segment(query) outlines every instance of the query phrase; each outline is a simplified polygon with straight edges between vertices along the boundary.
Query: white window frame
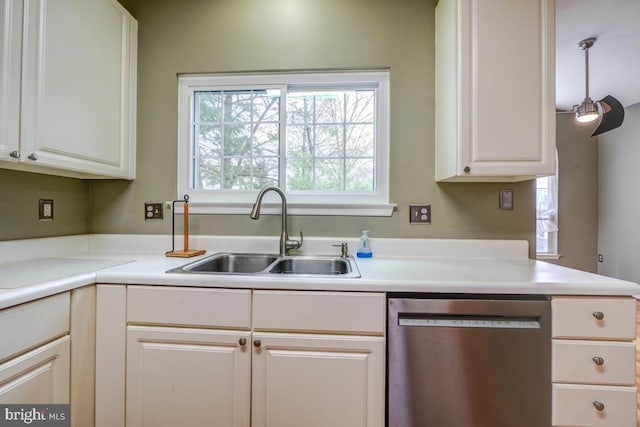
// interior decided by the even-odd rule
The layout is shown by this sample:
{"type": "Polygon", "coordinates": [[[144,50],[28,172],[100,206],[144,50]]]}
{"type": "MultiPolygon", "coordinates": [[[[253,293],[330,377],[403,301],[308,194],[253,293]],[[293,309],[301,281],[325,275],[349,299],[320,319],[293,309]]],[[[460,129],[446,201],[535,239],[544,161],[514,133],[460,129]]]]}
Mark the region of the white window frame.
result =
{"type": "MultiPolygon", "coordinates": [[[[190,190],[193,128],[192,123],[192,109],[194,93],[200,91],[225,89],[280,88],[286,91],[286,85],[315,85],[319,86],[349,84],[377,84],[376,127],[377,140],[375,151],[375,175],[376,189],[370,193],[354,192],[326,193],[315,191],[299,191],[287,193],[289,213],[300,215],[347,215],[370,216],[390,216],[396,205],[389,202],[389,70],[370,71],[317,72],[299,73],[275,73],[180,75],[178,79],[178,100],[179,104],[178,131],[178,199],[182,199],[184,193],[190,196],[190,213],[247,214],[255,201],[259,190],[190,190]]],[[[263,211],[267,213],[278,213],[280,209],[280,200],[275,198],[266,198],[263,211]]],[[[284,143],[286,113],[283,104],[284,96],[281,100],[281,155],[285,148],[284,143]]]]}

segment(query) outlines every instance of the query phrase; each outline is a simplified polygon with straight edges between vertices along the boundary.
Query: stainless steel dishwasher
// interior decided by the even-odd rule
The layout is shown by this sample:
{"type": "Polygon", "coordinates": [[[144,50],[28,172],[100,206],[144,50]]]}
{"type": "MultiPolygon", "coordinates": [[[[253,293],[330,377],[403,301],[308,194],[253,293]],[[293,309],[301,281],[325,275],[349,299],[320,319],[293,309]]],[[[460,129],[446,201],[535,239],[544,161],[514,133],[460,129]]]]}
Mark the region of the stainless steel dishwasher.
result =
{"type": "Polygon", "coordinates": [[[549,427],[551,423],[551,363],[550,302],[546,296],[499,296],[433,295],[391,295],[388,301],[388,356],[387,427],[549,427]]]}

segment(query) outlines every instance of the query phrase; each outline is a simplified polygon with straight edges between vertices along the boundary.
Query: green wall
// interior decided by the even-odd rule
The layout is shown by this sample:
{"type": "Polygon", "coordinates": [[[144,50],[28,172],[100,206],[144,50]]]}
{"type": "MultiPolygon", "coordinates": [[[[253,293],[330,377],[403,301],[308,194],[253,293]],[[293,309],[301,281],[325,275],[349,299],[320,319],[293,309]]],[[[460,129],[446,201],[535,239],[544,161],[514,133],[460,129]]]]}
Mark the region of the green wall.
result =
{"type": "MultiPolygon", "coordinates": [[[[139,21],[138,136],[138,178],[131,184],[111,181],[91,183],[91,231],[97,233],[169,233],[171,220],[144,222],[143,202],[176,199],[177,74],[186,73],[270,70],[327,69],[389,67],[391,78],[391,201],[399,205],[392,218],[294,216],[290,222],[290,232],[295,235],[300,229],[310,236],[358,236],[361,229],[370,229],[373,237],[444,237],[533,239],[535,226],[534,211],[534,187],[532,182],[513,184],[435,184],[434,179],[434,28],[435,0],[315,0],[132,0],[123,2],[139,21]],[[432,225],[409,225],[408,203],[431,203],[433,212],[432,225]],[[512,211],[498,211],[498,189],[514,188],[516,208],[512,211]]],[[[263,216],[260,221],[251,221],[247,215],[200,215],[192,217],[191,232],[195,234],[277,235],[280,225],[278,216],[263,216]]]]}
{"type": "MultiPolygon", "coordinates": [[[[390,201],[399,205],[393,217],[329,217],[293,216],[290,221],[291,235],[302,229],[307,236],[359,236],[361,229],[370,229],[372,237],[505,238],[526,239],[533,243],[535,226],[533,182],[513,184],[435,184],[434,179],[434,17],[436,0],[120,0],[139,21],[137,179],[132,182],[113,180],[89,182],[89,233],[170,233],[170,216],[161,221],[144,221],[143,202],[172,200],[176,198],[177,73],[389,67],[391,78],[391,118],[390,201]],[[409,225],[408,203],[431,203],[433,216],[431,225],[409,225]],[[515,210],[498,211],[498,189],[515,189],[515,210]]],[[[280,226],[278,216],[264,216],[258,221],[251,221],[247,215],[197,215],[192,218],[191,233],[199,234],[277,235],[280,226]]],[[[16,238],[30,236],[29,226],[16,229],[16,238]]],[[[17,191],[26,186],[16,176],[10,181],[17,191]]],[[[15,219],[31,211],[10,210],[8,216],[15,219]]],[[[82,185],[82,181],[70,180],[65,184],[70,190],[82,185]]],[[[0,203],[7,203],[6,197],[1,194],[0,203]]],[[[76,196],[83,199],[82,190],[76,196]]],[[[54,234],[64,234],[62,228],[54,234]]]]}
{"type": "Polygon", "coordinates": [[[89,183],[78,179],[68,178],[9,170],[0,169],[0,240],[8,240],[88,233],[89,229],[88,207],[89,203],[89,183]],[[54,217],[52,221],[38,221],[39,199],[54,199],[54,217]]]}

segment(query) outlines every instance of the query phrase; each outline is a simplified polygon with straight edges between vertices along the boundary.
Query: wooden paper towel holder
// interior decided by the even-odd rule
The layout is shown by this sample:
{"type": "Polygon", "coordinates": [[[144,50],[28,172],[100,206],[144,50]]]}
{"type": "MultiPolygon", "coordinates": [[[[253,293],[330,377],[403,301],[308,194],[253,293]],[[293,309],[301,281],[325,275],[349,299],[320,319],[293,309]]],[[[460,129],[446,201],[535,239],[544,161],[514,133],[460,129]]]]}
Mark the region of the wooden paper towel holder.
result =
{"type": "Polygon", "coordinates": [[[164,254],[168,257],[177,257],[186,258],[204,254],[207,251],[198,249],[189,249],[189,210],[188,206],[189,196],[185,193],[183,200],[174,200],[172,203],[172,250],[164,254]],[[175,248],[175,205],[178,201],[178,203],[183,202],[183,209],[184,227],[183,236],[184,236],[183,249],[176,251],[175,248]]]}

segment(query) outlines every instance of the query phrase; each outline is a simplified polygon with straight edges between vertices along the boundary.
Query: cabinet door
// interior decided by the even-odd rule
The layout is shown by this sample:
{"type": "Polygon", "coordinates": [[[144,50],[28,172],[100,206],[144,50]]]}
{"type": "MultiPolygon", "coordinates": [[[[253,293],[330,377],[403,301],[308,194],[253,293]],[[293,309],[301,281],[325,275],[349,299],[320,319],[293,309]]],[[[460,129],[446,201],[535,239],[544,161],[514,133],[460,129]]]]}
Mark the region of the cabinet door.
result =
{"type": "Polygon", "coordinates": [[[270,333],[253,333],[252,389],[252,427],[304,426],[309,427],[380,427],[384,425],[385,385],[384,338],[379,337],[270,333]]]}
{"type": "Polygon", "coordinates": [[[179,328],[136,326],[128,326],[127,332],[126,427],[147,426],[151,427],[206,426],[249,427],[250,362],[251,352],[249,348],[250,332],[179,328]]]}
{"type": "Polygon", "coordinates": [[[555,171],[555,0],[443,0],[438,3],[436,13],[436,179],[455,181],[508,181],[528,179],[540,175],[553,175],[555,171]]]}
{"type": "Polygon", "coordinates": [[[25,26],[23,48],[21,140],[22,160],[35,165],[43,165],[104,176],[134,178],[135,104],[135,58],[136,22],[116,0],[25,0],[24,17],[25,26]]]}
{"type": "Polygon", "coordinates": [[[0,0],[0,136],[0,160],[16,160],[19,155],[19,128],[21,48],[22,12],[22,0],[0,0]]]}
{"type": "Polygon", "coordinates": [[[28,404],[39,403],[65,404],[69,403],[70,353],[70,339],[68,335],[39,347],[27,353],[0,364],[0,403],[7,404],[28,404]]]}

